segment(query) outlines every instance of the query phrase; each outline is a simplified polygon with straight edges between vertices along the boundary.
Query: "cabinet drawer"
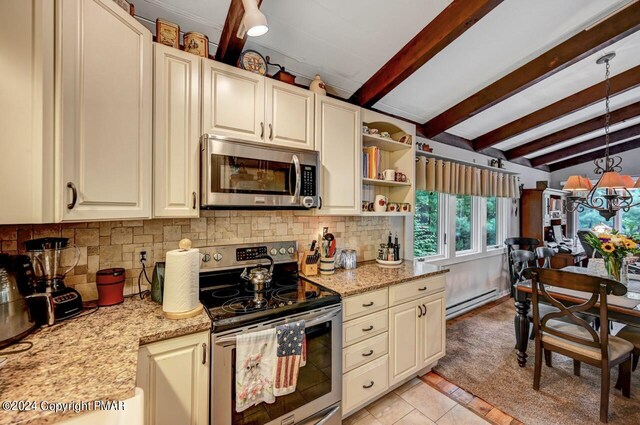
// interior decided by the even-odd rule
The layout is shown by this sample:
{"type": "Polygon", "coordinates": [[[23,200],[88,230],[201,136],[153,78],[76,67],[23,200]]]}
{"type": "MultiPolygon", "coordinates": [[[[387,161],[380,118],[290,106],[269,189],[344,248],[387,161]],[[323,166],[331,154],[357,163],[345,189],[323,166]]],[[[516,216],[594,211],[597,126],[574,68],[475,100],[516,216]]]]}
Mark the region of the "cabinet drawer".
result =
{"type": "Polygon", "coordinates": [[[414,281],[403,284],[393,286],[389,288],[389,304],[392,306],[400,304],[411,300],[416,299],[435,292],[444,290],[446,281],[444,275],[441,275],[414,281]]]}
{"type": "Polygon", "coordinates": [[[362,405],[368,401],[385,392],[388,388],[388,354],[363,366],[346,373],[343,377],[343,415],[349,413],[362,405]]]}
{"type": "Polygon", "coordinates": [[[382,333],[388,331],[388,314],[386,308],[385,310],[353,320],[343,324],[343,347],[346,347],[350,345],[382,333]]]}
{"type": "Polygon", "coordinates": [[[347,372],[372,361],[388,353],[388,333],[386,332],[377,336],[373,337],[352,345],[343,350],[343,371],[347,372]]]}
{"type": "Polygon", "coordinates": [[[348,297],[343,300],[343,320],[346,321],[372,313],[384,309],[388,307],[388,292],[387,287],[383,289],[369,292],[359,295],[348,297]]]}

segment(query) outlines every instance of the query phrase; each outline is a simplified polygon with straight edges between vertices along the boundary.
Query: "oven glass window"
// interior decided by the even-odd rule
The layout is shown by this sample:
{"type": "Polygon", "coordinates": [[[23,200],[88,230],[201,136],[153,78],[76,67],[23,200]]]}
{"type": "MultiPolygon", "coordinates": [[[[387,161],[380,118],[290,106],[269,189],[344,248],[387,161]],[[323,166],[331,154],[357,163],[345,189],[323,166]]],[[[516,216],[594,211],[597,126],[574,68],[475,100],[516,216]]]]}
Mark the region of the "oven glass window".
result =
{"type": "Polygon", "coordinates": [[[233,156],[211,155],[211,191],[218,193],[229,193],[275,195],[293,195],[295,182],[295,171],[292,164],[288,163],[233,156]]]}
{"type": "Polygon", "coordinates": [[[232,354],[232,376],[233,382],[231,386],[233,390],[232,399],[232,423],[240,425],[259,425],[267,423],[283,415],[290,413],[306,404],[315,400],[331,392],[332,385],[331,342],[331,322],[327,322],[306,329],[307,353],[306,365],[300,368],[297,384],[295,392],[285,396],[277,397],[273,404],[261,403],[240,413],[235,411],[235,387],[235,348],[232,354]]]}

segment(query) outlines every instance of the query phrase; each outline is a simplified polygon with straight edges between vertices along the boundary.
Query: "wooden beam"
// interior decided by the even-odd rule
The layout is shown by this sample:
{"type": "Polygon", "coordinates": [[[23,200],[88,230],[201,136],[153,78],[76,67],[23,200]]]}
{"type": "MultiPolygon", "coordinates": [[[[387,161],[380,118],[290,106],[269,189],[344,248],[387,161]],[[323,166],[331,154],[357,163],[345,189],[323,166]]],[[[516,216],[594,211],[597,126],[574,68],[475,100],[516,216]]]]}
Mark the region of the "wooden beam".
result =
{"type": "Polygon", "coordinates": [[[400,50],[359,89],[353,95],[351,99],[361,106],[368,107],[372,106],[407,78],[471,27],[503,1],[504,0],[453,0],[449,5],[400,50]]]}
{"type": "MultiPolygon", "coordinates": [[[[596,103],[605,98],[605,83],[601,82],[525,116],[502,126],[473,140],[475,150],[485,149],[505,140],[562,117],[596,103]]],[[[622,93],[630,89],[640,86],[640,66],[637,66],[611,78],[611,96],[622,93]]]]}
{"type": "Polygon", "coordinates": [[[429,137],[433,137],[469,118],[524,90],[552,75],[603,49],[640,29],[640,1],[620,11],[604,21],[589,29],[579,33],[469,97],[430,120],[426,124],[429,137]]]}
{"type": "MultiPolygon", "coordinates": [[[[600,149],[600,150],[591,152],[548,165],[549,169],[553,172],[597,159],[605,156],[605,149],[600,149]]],[[[616,155],[634,149],[640,148],[640,138],[635,138],[635,139],[609,147],[610,155],[616,155]]]]}
{"type": "MultiPolygon", "coordinates": [[[[557,143],[565,141],[602,128],[604,127],[605,119],[605,114],[601,116],[591,119],[545,136],[506,151],[505,152],[507,159],[511,160],[528,155],[540,150],[550,147],[557,143]]],[[[640,102],[635,103],[611,112],[610,121],[611,124],[620,123],[632,118],[640,116],[640,102]]]]}
{"type": "MultiPolygon", "coordinates": [[[[216,60],[235,66],[247,40],[247,35],[242,40],[236,36],[244,14],[244,8],[242,4],[242,0],[231,0],[228,12],[215,56],[216,60]]],[[[259,8],[263,0],[257,0],[259,8]]]]}
{"type": "MultiPolygon", "coordinates": [[[[531,159],[531,163],[533,167],[558,161],[564,158],[570,157],[580,153],[601,147],[605,144],[605,136],[603,135],[552,152],[531,159]]],[[[640,136],[640,123],[617,131],[610,134],[610,143],[614,143],[637,136],[640,136]]]]}

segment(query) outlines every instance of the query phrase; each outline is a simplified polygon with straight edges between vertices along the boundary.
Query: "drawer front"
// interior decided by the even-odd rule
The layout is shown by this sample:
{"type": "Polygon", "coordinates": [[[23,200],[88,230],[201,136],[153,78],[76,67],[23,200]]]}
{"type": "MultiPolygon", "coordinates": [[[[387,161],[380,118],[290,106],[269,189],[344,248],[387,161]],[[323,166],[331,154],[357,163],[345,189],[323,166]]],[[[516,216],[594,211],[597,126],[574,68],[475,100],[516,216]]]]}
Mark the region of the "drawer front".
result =
{"type": "Polygon", "coordinates": [[[382,288],[384,289],[369,292],[362,294],[348,297],[343,300],[343,321],[347,321],[359,317],[384,309],[388,307],[388,292],[387,288],[382,288]]]}
{"type": "Polygon", "coordinates": [[[346,347],[355,343],[385,332],[388,330],[388,314],[386,308],[385,310],[350,321],[343,324],[343,347],[346,347]]]}
{"type": "Polygon", "coordinates": [[[388,387],[388,354],[382,357],[343,375],[343,393],[342,397],[343,409],[343,416],[360,407],[370,400],[387,391],[388,387]]]}
{"type": "Polygon", "coordinates": [[[389,288],[389,304],[392,306],[400,304],[411,300],[420,298],[433,293],[444,290],[445,286],[446,280],[444,275],[441,275],[393,286],[389,288]]]}
{"type": "Polygon", "coordinates": [[[343,350],[343,371],[347,372],[372,361],[388,353],[388,333],[386,332],[377,336],[373,337],[352,345],[343,350]]]}

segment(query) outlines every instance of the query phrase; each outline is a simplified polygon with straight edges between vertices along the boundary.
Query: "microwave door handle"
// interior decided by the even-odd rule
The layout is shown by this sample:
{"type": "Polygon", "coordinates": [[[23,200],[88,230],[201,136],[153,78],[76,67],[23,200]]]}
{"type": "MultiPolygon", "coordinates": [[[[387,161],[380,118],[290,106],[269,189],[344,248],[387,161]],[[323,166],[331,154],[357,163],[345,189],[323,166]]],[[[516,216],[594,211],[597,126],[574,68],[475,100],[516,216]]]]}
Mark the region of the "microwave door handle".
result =
{"type": "Polygon", "coordinates": [[[295,190],[293,196],[294,197],[293,201],[294,205],[299,203],[300,190],[301,182],[301,169],[299,160],[297,155],[294,154],[292,158],[292,163],[294,166],[296,175],[295,190]]]}

